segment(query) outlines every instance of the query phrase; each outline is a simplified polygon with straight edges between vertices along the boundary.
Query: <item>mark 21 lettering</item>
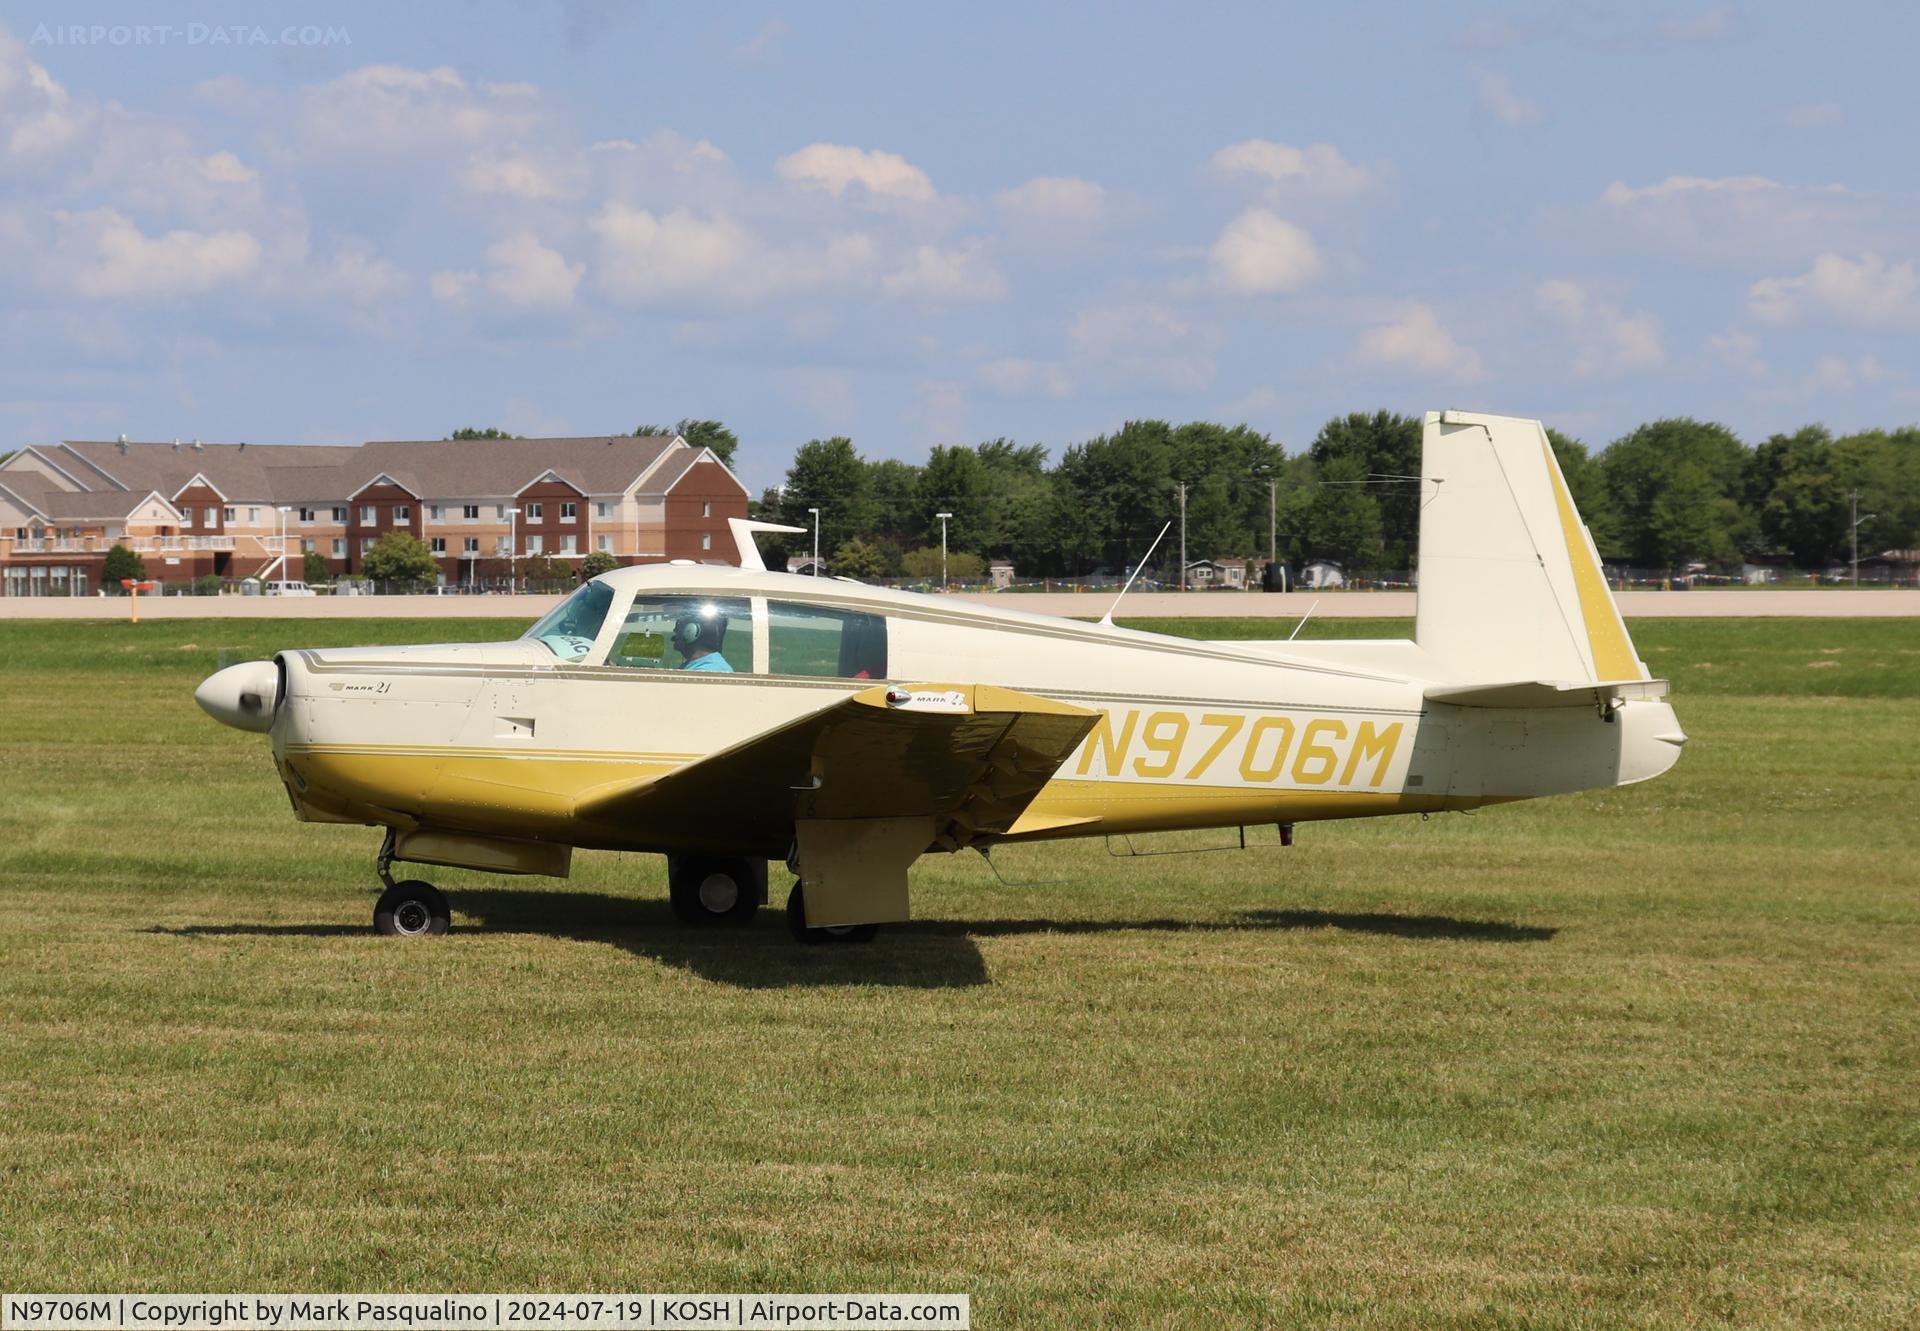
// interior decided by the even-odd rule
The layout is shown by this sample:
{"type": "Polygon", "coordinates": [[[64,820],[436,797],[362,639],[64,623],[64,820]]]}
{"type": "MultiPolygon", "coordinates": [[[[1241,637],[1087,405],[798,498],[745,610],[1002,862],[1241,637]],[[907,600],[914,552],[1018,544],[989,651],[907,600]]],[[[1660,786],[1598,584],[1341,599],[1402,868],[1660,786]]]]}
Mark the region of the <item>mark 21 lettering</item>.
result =
{"type": "Polygon", "coordinates": [[[1081,748],[1076,775],[1134,776],[1147,779],[1218,780],[1236,772],[1245,782],[1261,784],[1290,779],[1294,784],[1314,786],[1332,783],[1380,787],[1390,768],[1403,732],[1403,723],[1350,722],[1332,717],[1301,722],[1284,715],[1247,716],[1236,713],[1190,714],[1179,710],[1104,712],[1081,748]],[[1097,758],[1103,771],[1094,773],[1097,758]]]}

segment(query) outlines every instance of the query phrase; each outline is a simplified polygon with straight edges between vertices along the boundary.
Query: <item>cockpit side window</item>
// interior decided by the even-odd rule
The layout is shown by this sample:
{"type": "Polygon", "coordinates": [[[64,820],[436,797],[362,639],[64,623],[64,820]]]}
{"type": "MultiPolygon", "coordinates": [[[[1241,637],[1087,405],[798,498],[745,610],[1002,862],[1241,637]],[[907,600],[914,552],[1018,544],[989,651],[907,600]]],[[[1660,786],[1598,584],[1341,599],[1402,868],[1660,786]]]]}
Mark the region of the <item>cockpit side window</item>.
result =
{"type": "Polygon", "coordinates": [[[750,673],[753,668],[753,618],[748,599],[691,595],[677,596],[640,596],[635,599],[614,639],[607,665],[626,668],[724,673],[750,673]]]}
{"type": "Polygon", "coordinates": [[[881,679],[887,676],[887,623],[883,616],[772,600],[768,605],[769,667],[771,673],[856,679],[881,679]]]}
{"type": "Polygon", "coordinates": [[[523,637],[541,642],[563,661],[578,662],[590,652],[611,608],[614,592],[610,585],[595,580],[584,585],[533,626],[523,637]]]}

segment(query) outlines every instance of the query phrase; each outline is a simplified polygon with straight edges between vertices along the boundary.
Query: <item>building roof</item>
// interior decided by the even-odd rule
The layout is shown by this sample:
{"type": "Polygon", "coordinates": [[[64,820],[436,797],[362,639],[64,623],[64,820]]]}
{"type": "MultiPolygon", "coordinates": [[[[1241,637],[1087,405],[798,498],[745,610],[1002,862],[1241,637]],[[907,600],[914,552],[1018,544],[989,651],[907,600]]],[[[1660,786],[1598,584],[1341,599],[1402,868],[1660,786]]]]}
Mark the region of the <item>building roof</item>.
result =
{"type": "Polygon", "coordinates": [[[492,440],[371,441],[355,452],[344,493],[352,493],[384,472],[421,497],[510,498],[550,471],[585,494],[621,493],[677,443],[675,437],[592,436],[580,437],[492,440]]]}
{"type": "Polygon", "coordinates": [[[52,461],[87,481],[81,467],[104,478],[98,488],[154,490],[171,497],[199,474],[227,500],[237,502],[263,502],[278,499],[273,475],[280,469],[336,466],[350,461],[360,450],[352,446],[261,444],[211,444],[130,442],[123,446],[111,441],[67,441],[54,450],[41,450],[52,461]]]}
{"type": "Polygon", "coordinates": [[[37,472],[22,469],[0,473],[0,485],[51,522],[123,519],[153,494],[152,490],[121,490],[75,491],[64,489],[51,479],[37,472]]]}

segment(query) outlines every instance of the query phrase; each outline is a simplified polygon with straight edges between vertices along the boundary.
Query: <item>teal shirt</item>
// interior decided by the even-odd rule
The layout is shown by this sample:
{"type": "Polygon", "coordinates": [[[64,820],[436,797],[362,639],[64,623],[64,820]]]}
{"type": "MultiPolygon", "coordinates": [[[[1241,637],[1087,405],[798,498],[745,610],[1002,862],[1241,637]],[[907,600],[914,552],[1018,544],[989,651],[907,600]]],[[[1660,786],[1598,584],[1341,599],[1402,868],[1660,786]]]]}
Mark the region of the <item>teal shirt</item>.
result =
{"type": "Polygon", "coordinates": [[[687,670],[732,673],[734,668],[716,651],[689,663],[682,667],[687,670]]]}

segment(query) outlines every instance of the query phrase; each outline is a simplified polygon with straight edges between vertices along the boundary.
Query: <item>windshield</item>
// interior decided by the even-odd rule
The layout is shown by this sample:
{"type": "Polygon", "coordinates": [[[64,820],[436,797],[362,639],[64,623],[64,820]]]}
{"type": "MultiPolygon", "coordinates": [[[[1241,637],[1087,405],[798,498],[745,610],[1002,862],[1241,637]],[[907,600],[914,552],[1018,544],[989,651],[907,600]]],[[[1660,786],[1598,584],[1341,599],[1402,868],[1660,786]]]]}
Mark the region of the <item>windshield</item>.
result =
{"type": "Polygon", "coordinates": [[[594,581],[583,586],[527,631],[522,638],[540,641],[564,661],[574,662],[582,660],[591,649],[612,605],[614,591],[606,582],[594,581]]]}

